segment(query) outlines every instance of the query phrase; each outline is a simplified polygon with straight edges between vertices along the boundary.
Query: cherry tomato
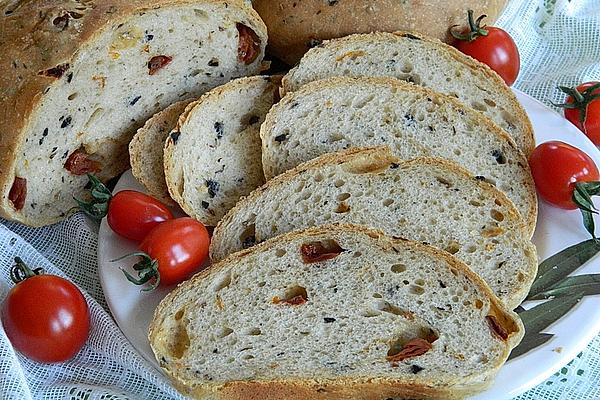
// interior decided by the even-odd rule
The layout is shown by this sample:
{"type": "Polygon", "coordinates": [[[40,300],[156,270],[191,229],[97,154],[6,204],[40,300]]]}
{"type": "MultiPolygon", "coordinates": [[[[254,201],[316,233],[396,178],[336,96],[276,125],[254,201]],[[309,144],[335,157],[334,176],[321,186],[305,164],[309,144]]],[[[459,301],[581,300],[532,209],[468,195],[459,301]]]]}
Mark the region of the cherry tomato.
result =
{"type": "Polygon", "coordinates": [[[150,196],[140,192],[129,190],[125,190],[119,192],[112,197],[109,204],[107,217],[107,221],[110,227],[118,234],[126,238],[137,241],[143,240],[154,227],[165,221],[173,219],[171,211],[161,202],[150,196]]]}
{"type": "Polygon", "coordinates": [[[579,206],[572,200],[576,182],[591,182],[600,180],[599,171],[592,159],[584,152],[568,144],[558,141],[551,141],[540,144],[532,153],[529,161],[536,187],[541,197],[551,204],[564,209],[575,209],[579,206]]]}
{"type": "Polygon", "coordinates": [[[106,216],[108,224],[114,232],[128,239],[139,241],[143,240],[154,227],[167,220],[173,219],[172,213],[164,204],[152,197],[140,192],[129,190],[119,192],[113,196],[110,190],[94,175],[88,174],[92,201],[86,202],[76,199],[80,209],[90,217],[99,221],[106,216]]]}
{"type": "Polygon", "coordinates": [[[480,27],[481,20],[486,16],[481,16],[475,22],[473,19],[473,12],[469,9],[469,31],[458,33],[453,30],[452,34],[457,40],[454,45],[457,49],[466,54],[489,66],[493,70],[510,86],[516,81],[520,68],[520,57],[517,46],[512,38],[507,32],[500,28],[494,27],[480,27]]]}
{"type": "Polygon", "coordinates": [[[560,87],[564,92],[568,94],[565,104],[558,105],[565,108],[564,113],[565,117],[582,131],[595,145],[600,146],[600,82],[588,82],[580,85],[575,88],[560,87]]]}
{"type": "Polygon", "coordinates": [[[40,270],[32,271],[18,258],[11,274],[15,278],[16,286],[12,288],[2,305],[1,318],[6,333],[14,348],[30,359],[40,362],[51,363],[67,361],[76,355],[83,346],[88,338],[90,326],[90,319],[88,307],[84,297],[77,287],[70,282],[58,276],[39,274],[40,270]]]}
{"type": "Polygon", "coordinates": [[[209,245],[209,233],[203,224],[189,217],[185,217],[166,221],[155,227],[146,237],[139,246],[141,253],[133,253],[143,258],[133,267],[138,273],[137,279],[124,271],[128,279],[135,284],[144,284],[151,280],[155,280],[150,290],[159,285],[171,285],[181,282],[200,269],[208,259],[209,245]]]}

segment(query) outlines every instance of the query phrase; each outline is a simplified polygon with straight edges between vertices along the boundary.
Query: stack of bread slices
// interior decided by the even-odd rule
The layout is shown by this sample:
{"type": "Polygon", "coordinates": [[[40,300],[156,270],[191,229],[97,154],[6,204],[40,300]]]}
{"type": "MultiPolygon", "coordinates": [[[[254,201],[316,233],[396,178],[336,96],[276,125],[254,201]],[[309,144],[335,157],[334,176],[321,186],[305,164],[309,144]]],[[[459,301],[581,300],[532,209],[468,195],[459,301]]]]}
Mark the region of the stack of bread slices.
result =
{"type": "Polygon", "coordinates": [[[461,398],[485,389],[523,335],[523,325],[512,310],[524,300],[538,269],[536,251],[530,240],[536,225],[537,199],[527,159],[535,144],[531,124],[512,92],[492,70],[443,43],[411,33],[352,35],[327,42],[311,50],[282,78],[258,76],[233,80],[185,106],[180,104],[150,120],[137,134],[130,147],[133,172],[154,196],[173,199],[186,213],[215,228],[210,248],[212,266],[175,289],[157,308],[150,330],[150,343],[161,366],[181,390],[197,398],[325,399],[370,398],[461,398]]]}
{"type": "Polygon", "coordinates": [[[530,122],[512,92],[492,70],[443,43],[411,33],[379,33],[355,35],[326,42],[310,50],[286,76],[259,76],[267,38],[265,25],[245,1],[191,0],[174,2],[160,1],[147,10],[123,1],[110,18],[102,6],[75,14],[50,2],[45,14],[24,5],[19,12],[51,18],[20,25],[5,17],[12,36],[24,36],[30,29],[53,30],[57,43],[71,43],[47,58],[19,53],[15,59],[31,60],[36,69],[16,61],[6,66],[20,91],[2,90],[0,104],[23,111],[5,117],[15,135],[2,135],[1,216],[32,225],[50,224],[65,216],[77,197],[84,196],[87,172],[95,173],[104,181],[127,168],[127,149],[132,171],[149,193],[214,228],[210,251],[213,264],[172,291],[157,308],[148,335],[158,362],[180,390],[199,399],[315,399],[462,398],[485,389],[524,334],[522,322],[512,310],[526,297],[537,270],[536,251],[530,240],[536,225],[537,200],[527,158],[535,143],[530,122]],[[173,35],[182,38],[172,47],[173,35]]]}

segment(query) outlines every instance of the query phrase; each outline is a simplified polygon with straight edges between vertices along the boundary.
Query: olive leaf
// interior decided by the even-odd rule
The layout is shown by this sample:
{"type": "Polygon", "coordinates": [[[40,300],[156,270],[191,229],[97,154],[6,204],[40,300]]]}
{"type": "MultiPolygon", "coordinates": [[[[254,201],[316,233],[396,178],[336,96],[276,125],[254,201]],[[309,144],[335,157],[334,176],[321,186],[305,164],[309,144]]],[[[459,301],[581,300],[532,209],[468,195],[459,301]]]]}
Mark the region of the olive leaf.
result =
{"type": "Polygon", "coordinates": [[[553,335],[540,332],[555,322],[572,309],[581,299],[585,294],[582,292],[578,292],[573,295],[558,297],[538,305],[528,310],[524,310],[519,313],[525,328],[525,334],[523,339],[519,345],[513,349],[509,358],[510,359],[514,358],[526,353],[550,340],[553,335]]]}
{"type": "Polygon", "coordinates": [[[546,291],[556,285],[596,255],[600,250],[600,241],[591,239],[569,247],[550,257],[540,264],[536,278],[529,292],[528,299],[537,299],[539,294],[546,291]]]}
{"type": "Polygon", "coordinates": [[[554,336],[553,334],[541,333],[534,333],[536,334],[526,335],[518,346],[513,349],[508,359],[509,360],[520,356],[528,352],[533,349],[538,347],[547,342],[554,336]]]}
{"type": "Polygon", "coordinates": [[[570,293],[579,292],[586,296],[600,294],[600,274],[588,274],[586,275],[580,275],[566,278],[559,283],[553,286],[549,289],[530,297],[531,300],[539,300],[548,299],[554,297],[559,297],[570,293]]]}

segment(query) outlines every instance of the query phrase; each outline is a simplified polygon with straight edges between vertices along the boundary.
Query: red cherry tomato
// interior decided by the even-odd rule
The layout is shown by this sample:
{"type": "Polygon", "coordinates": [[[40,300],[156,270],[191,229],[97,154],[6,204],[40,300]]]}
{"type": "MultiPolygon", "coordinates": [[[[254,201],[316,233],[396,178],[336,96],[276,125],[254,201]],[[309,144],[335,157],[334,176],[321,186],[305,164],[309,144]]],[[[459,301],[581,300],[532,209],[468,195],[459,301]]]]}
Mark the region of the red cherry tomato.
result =
{"type": "Polygon", "coordinates": [[[138,273],[137,279],[125,272],[128,279],[135,284],[144,284],[151,280],[155,280],[150,290],[159,285],[171,285],[181,282],[203,267],[208,258],[210,240],[208,231],[203,224],[189,217],[185,217],[166,221],[157,226],[148,234],[139,247],[141,253],[133,253],[143,258],[135,267],[138,273]]]}
{"type": "Polygon", "coordinates": [[[477,21],[473,21],[472,11],[469,11],[469,20],[470,30],[462,33],[451,33],[458,39],[455,43],[455,47],[462,52],[489,66],[493,70],[500,75],[507,85],[511,85],[516,81],[520,68],[520,57],[517,46],[512,38],[507,32],[500,28],[486,26],[482,28],[479,25],[484,16],[480,17],[477,21]]]}
{"type": "Polygon", "coordinates": [[[12,288],[2,305],[1,318],[6,333],[14,348],[30,359],[40,362],[50,363],[67,361],[76,355],[85,343],[88,337],[90,326],[90,320],[88,307],[84,297],[77,287],[70,282],[60,277],[51,275],[36,275],[24,265],[20,259],[16,259],[17,267],[24,268],[30,273],[21,274],[22,281],[12,288]]]}
{"type": "Polygon", "coordinates": [[[539,145],[532,153],[529,161],[536,187],[541,197],[551,204],[564,209],[575,209],[579,206],[572,200],[576,182],[587,182],[598,181],[600,177],[599,171],[592,159],[584,152],[568,144],[558,141],[551,141],[539,145]]]}
{"type": "Polygon", "coordinates": [[[600,82],[587,82],[576,87],[575,89],[563,88],[569,95],[566,100],[566,104],[560,105],[565,107],[564,114],[567,119],[581,130],[595,145],[600,146],[600,82]],[[582,124],[580,119],[582,111],[586,121],[582,124]],[[580,98],[575,92],[582,93],[580,98]],[[568,108],[570,104],[574,108],[568,108]],[[578,97],[577,101],[574,96],[578,97]]]}
{"type": "Polygon", "coordinates": [[[171,211],[161,202],[150,196],[140,192],[129,190],[121,191],[114,195],[110,201],[107,216],[107,221],[110,227],[118,234],[126,238],[137,241],[143,240],[154,227],[165,221],[173,219],[171,211]]]}

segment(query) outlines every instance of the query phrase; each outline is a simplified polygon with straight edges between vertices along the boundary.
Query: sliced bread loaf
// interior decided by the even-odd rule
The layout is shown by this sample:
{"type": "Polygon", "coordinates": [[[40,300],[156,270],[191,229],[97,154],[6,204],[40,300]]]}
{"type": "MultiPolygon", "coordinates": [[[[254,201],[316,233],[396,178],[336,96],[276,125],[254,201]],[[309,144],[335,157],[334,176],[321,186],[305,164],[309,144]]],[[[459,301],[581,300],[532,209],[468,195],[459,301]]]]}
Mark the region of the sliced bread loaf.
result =
{"type": "Polygon", "coordinates": [[[396,156],[407,159],[423,156],[442,157],[456,162],[506,193],[515,204],[528,225],[530,234],[534,233],[537,215],[537,198],[534,184],[527,160],[507,134],[486,117],[450,97],[438,94],[431,90],[389,78],[331,78],[326,80],[309,83],[297,91],[287,94],[269,113],[261,129],[263,145],[263,168],[268,179],[319,155],[351,147],[389,145],[396,156]]]}
{"type": "Polygon", "coordinates": [[[164,110],[156,114],[145,123],[143,127],[138,130],[129,145],[130,162],[133,175],[146,189],[149,194],[167,204],[171,205],[175,204],[169,194],[165,179],[164,170],[163,152],[165,142],[169,134],[175,127],[179,117],[184,111],[187,105],[191,101],[180,101],[168,107],[164,110]]]}
{"type": "Polygon", "coordinates": [[[462,398],[485,388],[523,335],[523,326],[517,315],[505,308],[485,283],[464,264],[446,252],[415,242],[390,238],[362,227],[331,225],[279,236],[251,249],[237,253],[183,283],[162,301],[154,314],[149,333],[150,344],[160,365],[184,394],[201,399],[321,399],[326,400],[406,398],[449,399],[462,398]]]}
{"type": "Polygon", "coordinates": [[[535,142],[531,124],[524,110],[512,92],[498,75],[487,66],[461,53],[456,49],[437,40],[410,33],[374,33],[353,35],[326,42],[308,51],[299,64],[284,77],[283,84],[284,91],[292,91],[309,82],[333,76],[385,76],[399,78],[456,97],[464,103],[485,114],[511,135],[521,150],[528,156],[533,149],[535,142]]]}
{"type": "Polygon", "coordinates": [[[512,202],[501,192],[491,185],[478,179],[454,163],[440,159],[421,158],[403,162],[391,155],[387,148],[355,149],[325,155],[305,163],[275,178],[239,202],[223,219],[216,228],[212,239],[210,252],[212,260],[220,260],[232,253],[280,234],[302,228],[336,222],[352,223],[374,227],[390,235],[428,243],[452,253],[467,264],[488,283],[498,296],[511,308],[516,307],[526,297],[537,270],[536,250],[528,238],[528,233],[512,202]]]}
{"type": "Polygon", "coordinates": [[[172,198],[178,203],[187,214],[210,226],[214,226],[229,209],[233,207],[239,198],[246,195],[264,183],[261,159],[261,144],[259,129],[269,109],[278,98],[280,77],[256,76],[232,81],[209,92],[187,107],[185,113],[181,116],[175,129],[166,140],[164,151],[164,167],[167,185],[172,198]]]}
{"type": "Polygon", "coordinates": [[[195,97],[233,78],[259,72],[267,39],[266,26],[249,5],[239,0],[182,0],[132,1],[118,0],[71,2],[50,0],[6,3],[0,23],[0,42],[4,55],[0,60],[0,193],[0,213],[2,217],[37,226],[58,222],[75,203],[73,196],[84,198],[88,172],[94,173],[103,181],[115,176],[129,167],[128,145],[136,130],[155,113],[180,100],[195,97]]]}

